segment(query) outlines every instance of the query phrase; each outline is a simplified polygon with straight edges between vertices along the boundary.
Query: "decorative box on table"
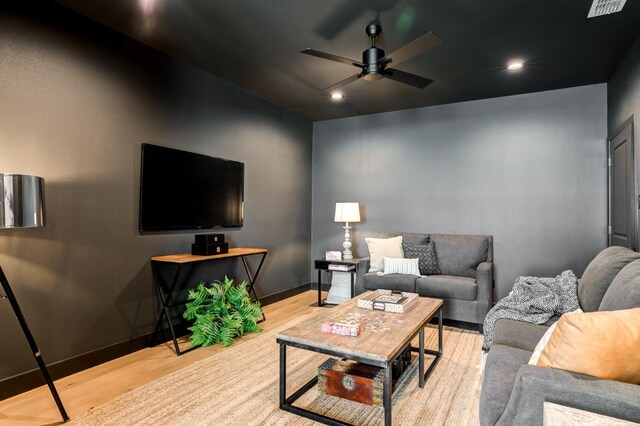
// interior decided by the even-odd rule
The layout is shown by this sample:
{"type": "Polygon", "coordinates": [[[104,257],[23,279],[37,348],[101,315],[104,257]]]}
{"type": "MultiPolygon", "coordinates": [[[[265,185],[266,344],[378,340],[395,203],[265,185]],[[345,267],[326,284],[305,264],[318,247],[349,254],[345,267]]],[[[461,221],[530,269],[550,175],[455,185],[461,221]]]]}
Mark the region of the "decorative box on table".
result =
{"type": "MultiPolygon", "coordinates": [[[[329,357],[318,369],[318,390],[327,394],[374,406],[383,406],[384,369],[350,360],[341,360],[329,357]]],[[[396,384],[411,362],[411,351],[408,346],[392,365],[392,391],[395,390],[396,384]]]]}
{"type": "Polygon", "coordinates": [[[379,289],[368,295],[362,297],[357,301],[357,305],[359,308],[380,310],[397,313],[402,313],[409,309],[418,300],[419,294],[407,292],[396,293],[389,290],[379,289]]]}

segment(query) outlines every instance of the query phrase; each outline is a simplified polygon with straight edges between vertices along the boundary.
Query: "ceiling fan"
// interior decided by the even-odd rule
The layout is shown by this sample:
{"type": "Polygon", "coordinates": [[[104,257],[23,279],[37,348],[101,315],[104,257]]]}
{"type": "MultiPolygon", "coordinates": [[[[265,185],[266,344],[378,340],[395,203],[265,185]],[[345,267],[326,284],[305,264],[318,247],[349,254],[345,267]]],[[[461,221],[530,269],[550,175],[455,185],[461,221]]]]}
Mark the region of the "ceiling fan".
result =
{"type": "Polygon", "coordinates": [[[371,47],[363,51],[361,62],[359,61],[319,51],[311,49],[302,50],[301,53],[354,66],[361,69],[361,71],[323,90],[330,92],[362,78],[369,81],[386,78],[421,89],[433,82],[432,80],[413,74],[388,67],[388,65],[396,66],[403,62],[440,45],[443,41],[435,32],[428,32],[390,54],[385,56],[385,52],[376,46],[376,38],[382,31],[382,27],[377,24],[370,24],[364,30],[371,40],[371,47]]]}

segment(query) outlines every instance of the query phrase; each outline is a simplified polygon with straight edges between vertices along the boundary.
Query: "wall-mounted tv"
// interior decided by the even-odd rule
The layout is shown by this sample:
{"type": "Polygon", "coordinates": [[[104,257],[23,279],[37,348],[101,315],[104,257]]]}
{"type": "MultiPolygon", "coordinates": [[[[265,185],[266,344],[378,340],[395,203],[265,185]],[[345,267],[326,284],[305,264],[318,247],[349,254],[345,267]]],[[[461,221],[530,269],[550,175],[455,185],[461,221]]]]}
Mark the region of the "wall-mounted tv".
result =
{"type": "Polygon", "coordinates": [[[148,144],[142,144],[139,228],[141,232],[176,230],[201,229],[219,227],[225,228],[242,227],[243,220],[244,163],[148,144]]]}

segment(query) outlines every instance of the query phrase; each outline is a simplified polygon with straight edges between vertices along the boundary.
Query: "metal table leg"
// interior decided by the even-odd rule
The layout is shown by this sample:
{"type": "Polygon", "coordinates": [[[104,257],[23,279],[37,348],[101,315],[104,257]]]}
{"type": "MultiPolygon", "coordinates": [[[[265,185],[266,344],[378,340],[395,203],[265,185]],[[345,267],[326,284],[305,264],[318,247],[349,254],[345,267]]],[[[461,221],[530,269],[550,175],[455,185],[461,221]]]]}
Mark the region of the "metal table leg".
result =
{"type": "Polygon", "coordinates": [[[286,403],[286,345],[281,343],[280,346],[280,360],[279,368],[280,366],[279,375],[279,406],[282,410],[286,403]]]}
{"type": "Polygon", "coordinates": [[[418,369],[419,375],[418,374],[419,381],[419,387],[424,388],[425,379],[424,372],[424,333],[424,327],[421,327],[419,334],[419,351],[418,355],[419,363],[419,371],[418,369]]]}
{"type": "Polygon", "coordinates": [[[158,317],[154,331],[150,339],[150,344],[155,345],[157,335],[160,331],[162,327],[162,323],[165,317],[168,325],[177,357],[194,349],[193,347],[183,351],[180,350],[176,334],[173,323],[172,323],[169,309],[173,306],[170,302],[178,282],[178,278],[181,270],[181,264],[178,264],[176,272],[172,280],[172,282],[166,293],[163,291],[160,276],[157,269],[157,263],[152,261],[151,263],[154,282],[160,299],[162,304],[161,310],[158,317]]]}
{"type": "MultiPolygon", "coordinates": [[[[255,301],[258,302],[260,301],[255,290],[255,282],[259,274],[265,260],[267,253],[262,253],[262,257],[254,275],[252,276],[250,272],[248,264],[246,260],[246,256],[240,256],[242,260],[244,267],[246,273],[249,281],[249,285],[248,292],[253,294],[255,301]]],[[[263,311],[263,318],[260,322],[267,320],[263,311]]]]}
{"type": "Polygon", "coordinates": [[[390,363],[385,369],[385,374],[383,392],[384,416],[385,426],[390,426],[392,423],[392,400],[391,396],[392,392],[392,366],[390,363]]]}
{"type": "Polygon", "coordinates": [[[318,294],[318,307],[319,307],[323,306],[322,299],[321,291],[322,289],[322,270],[318,269],[318,286],[317,290],[318,294]]]}
{"type": "Polygon", "coordinates": [[[442,306],[438,312],[438,349],[437,351],[425,349],[426,354],[434,355],[434,359],[429,366],[424,376],[426,381],[439,361],[442,355],[443,351],[443,317],[442,306]]]}
{"type": "Polygon", "coordinates": [[[350,273],[351,283],[351,298],[354,298],[355,294],[355,273],[353,272],[350,273]]]}
{"type": "Polygon", "coordinates": [[[348,424],[299,407],[293,406],[293,403],[317,384],[318,380],[317,375],[287,398],[286,393],[286,343],[280,343],[279,390],[279,408],[285,411],[329,425],[340,426],[348,426],[348,424]]]}
{"type": "Polygon", "coordinates": [[[424,344],[424,328],[421,328],[419,335],[419,347],[417,348],[412,346],[411,349],[414,352],[418,352],[419,362],[419,384],[421,388],[424,387],[424,384],[432,372],[439,361],[443,353],[443,316],[442,307],[440,307],[438,311],[438,350],[425,349],[424,344]],[[423,376],[424,366],[424,355],[426,354],[435,356],[429,365],[426,372],[423,376]]]}

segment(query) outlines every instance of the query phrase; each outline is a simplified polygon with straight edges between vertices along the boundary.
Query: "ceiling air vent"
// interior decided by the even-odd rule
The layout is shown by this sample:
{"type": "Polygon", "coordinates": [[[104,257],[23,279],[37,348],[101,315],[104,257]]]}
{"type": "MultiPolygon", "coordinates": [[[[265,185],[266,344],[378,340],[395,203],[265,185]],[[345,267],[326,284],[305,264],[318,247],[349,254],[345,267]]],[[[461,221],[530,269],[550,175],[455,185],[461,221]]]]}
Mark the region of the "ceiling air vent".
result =
{"type": "Polygon", "coordinates": [[[625,4],[627,0],[594,0],[592,5],[588,14],[588,18],[611,14],[612,13],[620,12],[625,4]]]}

